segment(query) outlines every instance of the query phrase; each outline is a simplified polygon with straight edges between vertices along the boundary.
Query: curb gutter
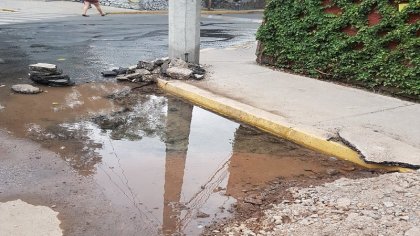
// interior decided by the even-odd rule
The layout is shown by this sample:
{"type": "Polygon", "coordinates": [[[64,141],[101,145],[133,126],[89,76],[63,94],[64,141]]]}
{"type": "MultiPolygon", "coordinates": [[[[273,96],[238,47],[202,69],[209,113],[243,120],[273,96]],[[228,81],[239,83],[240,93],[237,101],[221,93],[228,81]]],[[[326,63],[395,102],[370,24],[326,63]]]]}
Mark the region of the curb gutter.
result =
{"type": "Polygon", "coordinates": [[[384,169],[388,171],[410,172],[412,170],[408,168],[371,163],[366,163],[357,152],[349,147],[337,142],[327,140],[324,138],[299,129],[292,127],[285,121],[281,117],[257,108],[220,96],[199,88],[190,84],[179,81],[167,81],[159,78],[158,86],[166,92],[182,98],[194,104],[217,113],[252,126],[276,136],[290,141],[316,151],[348,161],[369,169],[384,169]]]}

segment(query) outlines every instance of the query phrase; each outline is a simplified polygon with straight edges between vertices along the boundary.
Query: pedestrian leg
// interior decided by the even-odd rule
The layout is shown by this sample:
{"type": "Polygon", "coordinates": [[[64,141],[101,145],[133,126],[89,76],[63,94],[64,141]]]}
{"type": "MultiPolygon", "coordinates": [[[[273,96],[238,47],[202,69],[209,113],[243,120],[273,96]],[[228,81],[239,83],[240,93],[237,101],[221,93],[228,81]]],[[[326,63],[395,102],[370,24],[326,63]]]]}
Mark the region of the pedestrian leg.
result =
{"type": "Polygon", "coordinates": [[[82,16],[88,16],[87,13],[88,8],[89,10],[90,3],[86,1],[84,1],[83,12],[82,16]]]}
{"type": "Polygon", "coordinates": [[[105,16],[105,14],[102,10],[99,3],[94,3],[94,5],[98,11],[101,15],[101,16],[105,16]]]}

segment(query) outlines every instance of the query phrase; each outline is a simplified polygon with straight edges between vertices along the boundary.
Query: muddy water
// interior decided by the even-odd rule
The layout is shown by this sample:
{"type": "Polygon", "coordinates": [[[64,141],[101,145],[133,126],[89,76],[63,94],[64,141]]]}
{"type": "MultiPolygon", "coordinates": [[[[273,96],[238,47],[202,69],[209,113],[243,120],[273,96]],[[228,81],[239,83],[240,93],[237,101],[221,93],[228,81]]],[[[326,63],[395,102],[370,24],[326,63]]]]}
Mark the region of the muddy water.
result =
{"type": "Polygon", "coordinates": [[[5,108],[0,111],[0,128],[7,130],[17,137],[26,137],[38,142],[43,146],[59,154],[80,175],[94,180],[114,208],[126,209],[132,221],[127,227],[133,227],[139,235],[170,235],[176,233],[191,235],[199,234],[211,222],[231,216],[231,206],[243,198],[246,193],[280,177],[288,178],[301,177],[312,178],[336,170],[354,168],[347,164],[334,160],[280,139],[259,132],[169,96],[141,91],[126,93],[130,90],[125,86],[114,84],[86,84],[71,88],[48,88],[48,92],[35,96],[28,96],[13,94],[2,95],[5,108]]]}

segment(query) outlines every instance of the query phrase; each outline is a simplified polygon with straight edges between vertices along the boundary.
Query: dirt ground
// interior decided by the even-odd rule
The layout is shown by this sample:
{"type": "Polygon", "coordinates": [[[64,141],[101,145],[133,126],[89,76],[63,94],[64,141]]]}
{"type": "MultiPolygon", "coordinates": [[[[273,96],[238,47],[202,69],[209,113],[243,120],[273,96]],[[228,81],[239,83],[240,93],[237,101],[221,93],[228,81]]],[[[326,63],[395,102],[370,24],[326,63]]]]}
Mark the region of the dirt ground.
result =
{"type": "MultiPolygon", "coordinates": [[[[330,168],[327,172],[321,173],[314,172],[311,170],[306,170],[311,173],[310,177],[304,176],[289,178],[280,177],[273,181],[271,181],[266,184],[253,189],[243,191],[243,195],[231,210],[234,214],[233,218],[220,221],[213,224],[207,227],[203,235],[226,235],[226,231],[225,229],[241,223],[251,219],[253,223],[248,225],[250,232],[258,232],[264,228],[262,222],[264,219],[265,211],[272,209],[274,205],[284,202],[292,202],[296,199],[289,190],[292,189],[297,189],[320,186],[326,183],[330,183],[341,178],[357,179],[368,178],[373,178],[385,173],[384,171],[378,170],[366,170],[349,164],[339,167],[341,168],[330,168]]],[[[235,235],[247,235],[240,232],[235,232],[235,235]]],[[[288,221],[286,217],[285,221],[288,221]]]]}
{"type": "Polygon", "coordinates": [[[207,230],[207,235],[353,235],[394,235],[409,236],[420,235],[420,204],[418,200],[420,196],[420,188],[418,184],[420,177],[420,172],[413,173],[389,173],[369,178],[355,179],[341,178],[332,182],[318,186],[300,187],[293,187],[288,189],[289,199],[285,198],[279,203],[271,205],[268,209],[257,211],[261,214],[243,218],[239,217],[224,224],[217,224],[207,230]]]}

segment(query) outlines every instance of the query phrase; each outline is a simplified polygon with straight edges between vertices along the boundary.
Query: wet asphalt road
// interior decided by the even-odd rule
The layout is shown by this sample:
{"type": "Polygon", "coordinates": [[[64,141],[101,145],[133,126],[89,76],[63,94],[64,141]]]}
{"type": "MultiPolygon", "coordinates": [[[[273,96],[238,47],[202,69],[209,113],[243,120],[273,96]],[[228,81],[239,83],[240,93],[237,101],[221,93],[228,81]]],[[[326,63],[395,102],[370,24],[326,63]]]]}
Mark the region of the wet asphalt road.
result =
{"type": "MultiPolygon", "coordinates": [[[[110,15],[106,17],[93,16],[89,18],[71,17],[50,21],[0,26],[0,58],[6,62],[0,63],[0,83],[7,85],[13,83],[20,77],[26,77],[28,64],[39,62],[55,63],[77,83],[90,81],[100,81],[104,80],[100,75],[100,71],[114,67],[123,66],[129,66],[137,63],[141,58],[147,60],[167,56],[168,44],[168,19],[166,15],[110,15]]],[[[202,18],[201,25],[201,48],[210,48],[227,47],[255,39],[255,33],[259,24],[251,21],[261,16],[261,14],[248,14],[249,22],[242,20],[248,15],[241,15],[241,20],[235,21],[230,17],[223,19],[214,19],[202,18]]]]}

